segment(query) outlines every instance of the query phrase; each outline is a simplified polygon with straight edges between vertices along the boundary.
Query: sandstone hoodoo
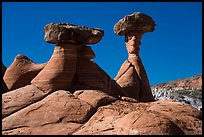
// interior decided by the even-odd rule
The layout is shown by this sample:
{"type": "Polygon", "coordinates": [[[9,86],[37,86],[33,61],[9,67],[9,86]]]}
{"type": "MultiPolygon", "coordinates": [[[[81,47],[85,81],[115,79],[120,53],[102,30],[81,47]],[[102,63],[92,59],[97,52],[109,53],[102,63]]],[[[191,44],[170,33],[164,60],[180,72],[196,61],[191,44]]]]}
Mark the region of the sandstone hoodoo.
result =
{"type": "Polygon", "coordinates": [[[136,31],[149,32],[153,32],[155,29],[156,24],[155,23],[153,19],[149,16],[140,12],[136,12],[130,15],[128,15],[118,21],[114,26],[114,32],[118,35],[120,36],[125,35],[131,31],[136,31]]]}
{"type": "Polygon", "coordinates": [[[75,90],[86,89],[90,89],[101,90],[110,94],[111,90],[111,86],[115,82],[110,78],[108,74],[106,73],[94,62],[91,59],[95,57],[95,55],[91,47],[85,44],[95,44],[101,40],[104,34],[103,30],[100,29],[90,28],[83,26],[77,26],[72,24],[66,23],[52,23],[47,25],[46,25],[44,29],[45,33],[44,39],[49,43],[57,44],[55,47],[54,52],[52,56],[45,67],[31,82],[34,85],[38,87],[43,90],[48,90],[53,91],[61,89],[68,90],[74,92],[75,90]]]}
{"type": "Polygon", "coordinates": [[[128,60],[123,63],[115,79],[120,86],[124,89],[124,96],[126,96],[134,98],[138,100],[139,101],[145,102],[154,101],[149,82],[146,72],[140,57],[139,55],[142,36],[143,36],[145,32],[150,32],[154,31],[156,25],[155,23],[150,16],[143,14],[139,12],[137,12],[120,19],[114,26],[114,32],[118,35],[120,36],[125,35],[125,40],[126,48],[128,52],[128,60]]]}

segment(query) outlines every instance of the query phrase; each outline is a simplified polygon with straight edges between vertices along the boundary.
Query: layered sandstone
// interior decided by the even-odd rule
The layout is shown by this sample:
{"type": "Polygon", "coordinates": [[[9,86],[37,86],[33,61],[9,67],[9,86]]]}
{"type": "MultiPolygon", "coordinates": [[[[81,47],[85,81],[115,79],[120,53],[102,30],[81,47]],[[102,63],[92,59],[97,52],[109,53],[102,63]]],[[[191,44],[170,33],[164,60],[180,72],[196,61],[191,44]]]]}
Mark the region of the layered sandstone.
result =
{"type": "Polygon", "coordinates": [[[154,98],[152,94],[150,86],[148,77],[140,57],[139,52],[140,54],[140,49],[141,41],[142,37],[145,32],[152,32],[154,29],[155,24],[151,17],[148,16],[139,12],[137,12],[120,19],[114,26],[114,32],[118,35],[125,35],[125,40],[126,48],[128,52],[128,60],[123,63],[115,79],[119,85],[123,88],[124,92],[123,91],[124,96],[131,97],[139,101],[145,102],[154,101],[154,98]]]}
{"type": "Polygon", "coordinates": [[[90,90],[88,89],[95,90],[101,90],[111,95],[115,94],[111,90],[112,88],[119,89],[116,82],[111,79],[109,75],[105,72],[93,61],[91,59],[95,58],[95,55],[91,47],[85,44],[95,44],[101,40],[104,34],[103,30],[98,29],[94,28],[90,28],[83,26],[77,26],[72,24],[66,23],[52,23],[47,25],[46,25],[44,29],[45,33],[44,39],[49,43],[57,44],[55,47],[53,54],[47,64],[43,69],[31,82],[31,84],[36,86],[42,90],[47,91],[45,90],[50,90],[54,91],[62,89],[64,90],[68,90],[71,92],[78,90],[85,90],[83,89],[90,90]]]}
{"type": "Polygon", "coordinates": [[[79,130],[74,133],[74,135],[83,135],[81,134],[90,135],[185,135],[189,135],[202,134],[202,130],[201,126],[203,122],[200,120],[201,116],[199,111],[186,104],[172,100],[166,100],[154,102],[144,103],[132,103],[119,100],[109,105],[101,107],[98,110],[91,118],[87,123],[82,126],[79,130]]]}

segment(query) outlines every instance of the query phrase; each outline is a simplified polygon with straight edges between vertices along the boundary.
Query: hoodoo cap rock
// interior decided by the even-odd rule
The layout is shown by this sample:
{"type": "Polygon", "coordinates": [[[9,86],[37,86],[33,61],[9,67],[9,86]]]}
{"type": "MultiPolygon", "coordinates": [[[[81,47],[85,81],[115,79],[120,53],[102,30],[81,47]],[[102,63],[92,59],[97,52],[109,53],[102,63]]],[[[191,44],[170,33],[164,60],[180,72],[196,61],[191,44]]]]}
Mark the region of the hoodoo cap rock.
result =
{"type": "Polygon", "coordinates": [[[128,15],[118,21],[114,26],[114,31],[116,34],[121,36],[126,34],[130,31],[140,31],[145,33],[146,32],[152,32],[156,29],[153,27],[157,26],[154,21],[151,17],[145,14],[138,12],[136,12],[130,15],[128,15]]]}
{"type": "Polygon", "coordinates": [[[44,38],[46,42],[54,44],[66,43],[79,44],[95,44],[99,42],[102,38],[104,35],[104,31],[100,29],[96,28],[90,28],[83,26],[79,26],[67,23],[49,23],[51,24],[47,24],[44,28],[45,33],[45,37],[44,38]]]}

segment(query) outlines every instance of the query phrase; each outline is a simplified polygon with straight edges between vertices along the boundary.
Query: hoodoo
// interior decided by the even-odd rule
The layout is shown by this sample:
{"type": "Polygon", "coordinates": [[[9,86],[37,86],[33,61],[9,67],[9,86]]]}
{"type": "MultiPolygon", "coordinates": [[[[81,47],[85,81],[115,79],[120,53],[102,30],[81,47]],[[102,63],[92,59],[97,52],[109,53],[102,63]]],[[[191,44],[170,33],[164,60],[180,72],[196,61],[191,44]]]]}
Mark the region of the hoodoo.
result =
{"type": "Polygon", "coordinates": [[[124,96],[126,96],[134,98],[139,101],[146,102],[154,101],[149,82],[146,72],[141,59],[139,55],[140,51],[141,40],[144,33],[146,32],[150,32],[154,31],[155,23],[150,16],[144,14],[139,12],[136,12],[132,14],[124,17],[124,18],[119,20],[114,26],[114,31],[117,35],[121,36],[125,35],[125,40],[126,48],[128,52],[128,60],[125,61],[122,65],[115,79],[120,86],[124,89],[124,96]]]}

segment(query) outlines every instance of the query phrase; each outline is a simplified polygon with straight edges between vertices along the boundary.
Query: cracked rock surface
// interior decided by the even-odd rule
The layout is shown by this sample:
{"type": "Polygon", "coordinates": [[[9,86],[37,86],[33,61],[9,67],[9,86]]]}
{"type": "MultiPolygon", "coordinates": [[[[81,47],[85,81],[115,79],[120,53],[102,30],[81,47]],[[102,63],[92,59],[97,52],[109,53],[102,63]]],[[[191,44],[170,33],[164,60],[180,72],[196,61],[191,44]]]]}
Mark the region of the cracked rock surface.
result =
{"type": "Polygon", "coordinates": [[[150,32],[154,31],[155,28],[154,28],[156,25],[153,19],[149,16],[145,14],[139,12],[135,12],[135,13],[128,15],[118,21],[114,26],[114,31],[116,34],[121,36],[126,34],[130,31],[137,31],[146,32],[150,32]]]}
{"type": "MultiPolygon", "coordinates": [[[[64,90],[58,90],[48,94],[44,95],[40,98],[36,99],[29,99],[34,85],[29,85],[29,86],[3,94],[3,108],[8,111],[9,109],[9,115],[4,115],[5,111],[3,111],[4,116],[2,120],[2,134],[15,135],[32,135],[47,134],[51,135],[54,134],[61,135],[71,134],[76,135],[80,134],[97,135],[99,134],[104,135],[106,134],[111,135],[115,134],[154,135],[202,135],[202,113],[198,110],[187,104],[173,100],[162,100],[153,102],[139,103],[135,101],[115,98],[102,91],[96,90],[80,90],[76,91],[72,94],[71,92],[64,90]],[[8,97],[8,93],[13,94],[13,96],[8,97]],[[18,107],[22,104],[24,104],[24,107],[18,107]],[[23,103],[18,104],[23,101],[28,103],[23,103]],[[11,108],[15,108],[15,111],[11,108]]],[[[36,89],[39,95],[43,93],[40,89],[36,89]]]]}
{"type": "Polygon", "coordinates": [[[66,43],[81,44],[95,44],[99,42],[102,38],[104,35],[104,31],[100,29],[95,28],[91,28],[83,26],[79,26],[68,23],[49,23],[51,24],[47,24],[44,28],[45,33],[45,37],[44,38],[46,42],[54,44],[66,43]]]}
{"type": "Polygon", "coordinates": [[[201,127],[202,123],[199,119],[199,112],[186,104],[171,100],[162,101],[147,103],[132,103],[121,101],[117,101],[109,105],[101,107],[98,110],[91,118],[88,122],[81,127],[78,131],[73,134],[75,135],[83,134],[90,135],[122,135],[120,134],[127,135],[173,135],[196,134],[201,134],[202,132],[201,127]]]}

